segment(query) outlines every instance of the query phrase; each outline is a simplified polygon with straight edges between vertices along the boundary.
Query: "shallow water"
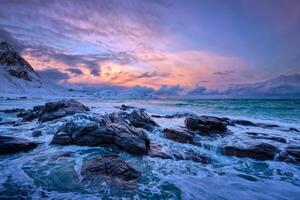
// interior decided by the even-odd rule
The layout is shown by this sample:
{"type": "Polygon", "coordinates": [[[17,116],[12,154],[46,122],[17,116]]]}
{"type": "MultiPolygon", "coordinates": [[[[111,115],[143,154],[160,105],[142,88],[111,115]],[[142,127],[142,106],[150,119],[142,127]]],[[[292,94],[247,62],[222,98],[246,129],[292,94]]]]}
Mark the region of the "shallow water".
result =
{"type": "MultiPolygon", "coordinates": [[[[0,125],[0,135],[12,135],[41,142],[40,146],[32,151],[8,156],[0,156],[0,195],[12,190],[16,194],[21,194],[26,198],[39,199],[43,198],[48,199],[155,199],[299,199],[300,193],[300,166],[293,164],[275,161],[260,161],[244,158],[227,157],[220,154],[218,147],[230,144],[238,146],[244,146],[261,142],[266,142],[281,148],[291,144],[300,145],[300,133],[287,131],[291,127],[300,129],[300,100],[79,100],[84,104],[92,108],[92,112],[101,113],[109,113],[117,110],[114,106],[124,104],[146,109],[148,114],[173,114],[177,112],[190,112],[200,115],[209,115],[227,117],[238,119],[247,119],[252,121],[278,124],[282,128],[272,129],[266,129],[255,127],[238,126],[229,128],[232,133],[222,137],[197,137],[198,145],[176,143],[165,138],[160,131],[165,127],[175,127],[183,125],[184,118],[170,119],[155,119],[161,127],[148,134],[151,140],[161,144],[166,151],[185,151],[192,150],[208,156],[213,159],[213,164],[202,164],[188,161],[165,160],[158,158],[152,158],[145,156],[133,156],[123,152],[118,155],[143,174],[136,184],[126,187],[114,184],[105,180],[95,183],[85,183],[80,175],[81,164],[85,158],[100,154],[110,154],[112,149],[103,147],[55,146],[50,144],[54,132],[60,122],[41,124],[34,122],[18,127],[0,125]],[[245,132],[254,132],[283,137],[287,140],[287,144],[260,139],[252,139],[245,132]],[[37,126],[46,133],[37,139],[31,136],[32,128],[37,126]]],[[[29,108],[35,105],[44,104],[44,100],[25,100],[21,101],[13,100],[8,101],[0,100],[0,109],[13,108],[29,108]]],[[[0,113],[0,117],[4,121],[15,120],[14,114],[6,114],[0,113]]]]}

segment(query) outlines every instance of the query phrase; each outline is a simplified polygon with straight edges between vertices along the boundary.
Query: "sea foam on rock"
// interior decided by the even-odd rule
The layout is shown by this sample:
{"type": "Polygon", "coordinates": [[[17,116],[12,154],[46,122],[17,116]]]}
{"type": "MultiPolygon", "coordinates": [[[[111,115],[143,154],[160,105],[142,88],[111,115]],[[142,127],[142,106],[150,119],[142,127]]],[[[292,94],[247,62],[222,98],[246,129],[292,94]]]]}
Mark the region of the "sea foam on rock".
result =
{"type": "Polygon", "coordinates": [[[55,102],[49,102],[42,106],[36,106],[32,109],[18,114],[17,116],[23,118],[23,121],[30,121],[34,119],[37,119],[42,122],[50,121],[70,115],[72,115],[76,113],[81,113],[86,112],[91,110],[86,106],[75,100],[70,99],[72,100],[63,100],[55,102]]]}

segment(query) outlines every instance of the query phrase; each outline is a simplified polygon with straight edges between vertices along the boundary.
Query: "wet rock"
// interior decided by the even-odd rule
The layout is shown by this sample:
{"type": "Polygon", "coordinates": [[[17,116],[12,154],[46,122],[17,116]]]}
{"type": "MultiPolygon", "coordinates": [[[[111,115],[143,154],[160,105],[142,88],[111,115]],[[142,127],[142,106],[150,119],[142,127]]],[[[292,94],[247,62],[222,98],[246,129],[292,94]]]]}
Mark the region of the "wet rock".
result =
{"type": "Polygon", "coordinates": [[[99,178],[101,179],[106,178],[110,181],[112,179],[122,183],[135,182],[140,177],[141,173],[137,170],[132,167],[115,155],[110,155],[106,156],[99,156],[85,160],[83,163],[81,171],[81,175],[83,176],[84,180],[99,178]]]}
{"type": "Polygon", "coordinates": [[[78,102],[74,100],[62,100],[60,101],[47,103],[43,106],[34,106],[32,110],[28,110],[17,115],[19,117],[23,118],[23,121],[30,121],[36,118],[40,121],[43,122],[50,121],[70,115],[74,115],[76,113],[82,113],[90,110],[89,109],[89,108],[78,102]]]}
{"type": "Polygon", "coordinates": [[[120,106],[116,106],[114,107],[123,111],[125,111],[137,109],[136,107],[128,105],[123,104],[120,106]]]}
{"type": "Polygon", "coordinates": [[[42,131],[38,130],[32,132],[32,137],[38,137],[42,136],[42,131]]]}
{"type": "Polygon", "coordinates": [[[147,134],[143,130],[132,127],[125,123],[120,123],[108,122],[102,118],[98,118],[92,117],[90,119],[83,117],[85,116],[77,115],[73,117],[78,121],[76,121],[72,118],[66,123],[62,125],[54,136],[52,142],[53,144],[64,145],[69,145],[73,144],[85,146],[116,146],[121,149],[133,154],[143,155],[147,154],[150,145],[150,141],[147,134]]]}
{"type": "Polygon", "coordinates": [[[270,140],[282,143],[287,143],[286,139],[281,137],[273,136],[261,136],[257,135],[255,136],[251,136],[251,138],[256,139],[261,139],[270,140]]]}
{"type": "Polygon", "coordinates": [[[189,113],[174,113],[176,114],[168,115],[150,115],[154,118],[165,118],[169,119],[176,118],[182,118],[187,116],[191,114],[189,113]]]}
{"type": "Polygon", "coordinates": [[[135,127],[146,129],[146,130],[151,131],[156,127],[159,125],[145,112],[140,110],[134,110],[133,112],[129,114],[128,119],[132,126],[133,125],[135,127]]]}
{"type": "Polygon", "coordinates": [[[7,154],[12,154],[24,151],[27,151],[35,148],[39,145],[37,143],[24,139],[11,137],[7,136],[0,136],[0,155],[7,154]]]}
{"type": "Polygon", "coordinates": [[[230,120],[231,123],[236,124],[237,124],[245,126],[256,126],[256,124],[250,121],[246,120],[230,120]]]}
{"type": "Polygon", "coordinates": [[[163,132],[168,139],[182,143],[193,143],[193,139],[194,137],[192,133],[187,130],[181,129],[167,129],[169,128],[165,129],[164,128],[163,132]]]}
{"type": "Polygon", "coordinates": [[[14,109],[10,109],[0,110],[0,112],[9,113],[13,113],[24,112],[25,110],[26,109],[18,108],[12,108],[14,109]]]}
{"type": "Polygon", "coordinates": [[[274,146],[266,143],[260,143],[262,144],[255,145],[248,148],[242,148],[231,146],[225,146],[221,152],[225,155],[228,156],[234,156],[244,158],[246,157],[258,160],[273,160],[276,153],[278,149],[274,146]]]}
{"type": "Polygon", "coordinates": [[[200,134],[213,133],[223,133],[227,130],[227,126],[225,122],[221,119],[216,117],[206,116],[201,116],[189,115],[185,120],[185,124],[188,129],[195,131],[200,131],[200,134]]]}
{"type": "Polygon", "coordinates": [[[289,128],[289,131],[300,132],[298,129],[294,128],[289,128]]]}
{"type": "Polygon", "coordinates": [[[300,163],[300,146],[288,146],[286,149],[286,151],[294,160],[295,161],[298,163],[300,163]]]}

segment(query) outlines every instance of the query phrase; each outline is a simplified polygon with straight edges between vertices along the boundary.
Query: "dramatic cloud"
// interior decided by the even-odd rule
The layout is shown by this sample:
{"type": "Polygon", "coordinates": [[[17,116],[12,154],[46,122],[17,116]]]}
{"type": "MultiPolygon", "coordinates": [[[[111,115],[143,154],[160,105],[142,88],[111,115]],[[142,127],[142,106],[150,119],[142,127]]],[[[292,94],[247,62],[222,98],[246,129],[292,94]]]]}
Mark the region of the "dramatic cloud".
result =
{"type": "MultiPolygon", "coordinates": [[[[0,38],[10,42],[35,69],[45,71],[50,67],[68,75],[61,82],[72,84],[117,85],[127,87],[140,85],[153,88],[157,90],[163,85],[179,85],[186,90],[191,91],[196,84],[207,88],[206,94],[213,89],[225,90],[228,85],[255,82],[281,74],[294,73],[299,73],[299,56],[300,36],[300,7],[297,0],[280,1],[275,4],[268,0],[262,2],[258,0],[221,2],[217,1],[172,1],[166,0],[156,1],[139,0],[125,1],[121,0],[65,1],[55,0],[51,1],[33,0],[2,0],[0,10],[0,38]]],[[[202,92],[200,89],[194,93],[202,92]]]]}
{"type": "Polygon", "coordinates": [[[59,83],[63,81],[64,81],[69,78],[69,75],[66,73],[60,72],[59,70],[55,69],[53,69],[49,68],[49,69],[37,71],[42,77],[48,80],[55,81],[53,82],[59,83]]]}
{"type": "Polygon", "coordinates": [[[180,94],[184,89],[178,85],[174,86],[170,86],[164,85],[160,87],[155,93],[155,95],[162,96],[175,96],[180,94]]]}

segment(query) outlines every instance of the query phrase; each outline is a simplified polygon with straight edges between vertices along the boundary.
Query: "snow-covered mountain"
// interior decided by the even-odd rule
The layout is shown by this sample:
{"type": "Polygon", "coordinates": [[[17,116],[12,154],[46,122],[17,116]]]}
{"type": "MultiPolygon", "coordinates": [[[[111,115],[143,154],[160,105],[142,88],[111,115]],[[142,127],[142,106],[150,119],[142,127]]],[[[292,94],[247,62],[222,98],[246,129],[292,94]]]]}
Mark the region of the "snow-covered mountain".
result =
{"type": "Polygon", "coordinates": [[[257,98],[255,97],[264,98],[300,98],[300,74],[295,74],[291,75],[282,75],[277,77],[273,79],[269,79],[269,80],[257,83],[249,84],[234,85],[228,88],[224,93],[224,94],[229,95],[235,97],[246,97],[257,98]]]}
{"type": "Polygon", "coordinates": [[[6,42],[2,41],[0,43],[0,96],[11,97],[18,97],[22,96],[31,97],[41,97],[56,96],[62,94],[68,90],[61,87],[49,81],[42,78],[31,66],[31,65],[16,52],[11,45],[6,42]]]}

